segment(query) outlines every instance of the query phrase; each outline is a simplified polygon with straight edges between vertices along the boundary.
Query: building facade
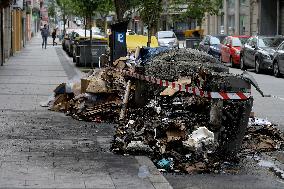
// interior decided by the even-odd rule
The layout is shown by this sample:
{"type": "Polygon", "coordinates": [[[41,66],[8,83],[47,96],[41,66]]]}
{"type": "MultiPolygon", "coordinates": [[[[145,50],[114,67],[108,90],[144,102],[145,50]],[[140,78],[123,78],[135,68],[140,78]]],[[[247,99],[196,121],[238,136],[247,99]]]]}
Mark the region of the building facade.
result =
{"type": "Polygon", "coordinates": [[[227,0],[223,0],[223,4],[219,16],[214,15],[214,16],[207,15],[204,19],[204,21],[202,26],[205,31],[205,34],[223,34],[221,33],[232,35],[254,35],[258,34],[263,35],[284,35],[284,0],[227,0]]]}
{"type": "Polygon", "coordinates": [[[39,20],[39,16],[34,16],[33,11],[37,15],[39,15],[39,0],[0,0],[0,60],[0,65],[3,65],[8,58],[13,55],[17,52],[22,50],[25,46],[26,42],[30,40],[33,35],[35,35],[39,27],[34,25],[34,23],[38,26],[39,20]]]}

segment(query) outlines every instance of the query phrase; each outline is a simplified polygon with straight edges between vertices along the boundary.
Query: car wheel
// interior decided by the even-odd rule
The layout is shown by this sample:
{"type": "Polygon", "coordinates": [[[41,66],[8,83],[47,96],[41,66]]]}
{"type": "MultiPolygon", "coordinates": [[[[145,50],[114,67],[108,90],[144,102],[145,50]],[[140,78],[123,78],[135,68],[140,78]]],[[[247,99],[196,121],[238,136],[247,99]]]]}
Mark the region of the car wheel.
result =
{"type": "Polygon", "coordinates": [[[280,77],[279,67],[278,62],[274,62],[273,67],[273,72],[274,76],[278,78],[279,77],[280,77]]]}
{"type": "Polygon", "coordinates": [[[243,56],[241,56],[240,61],[240,66],[241,70],[246,70],[246,67],[245,62],[243,56]]]}
{"type": "Polygon", "coordinates": [[[260,64],[260,63],[259,59],[256,59],[255,62],[255,71],[257,74],[261,73],[260,64]]]}

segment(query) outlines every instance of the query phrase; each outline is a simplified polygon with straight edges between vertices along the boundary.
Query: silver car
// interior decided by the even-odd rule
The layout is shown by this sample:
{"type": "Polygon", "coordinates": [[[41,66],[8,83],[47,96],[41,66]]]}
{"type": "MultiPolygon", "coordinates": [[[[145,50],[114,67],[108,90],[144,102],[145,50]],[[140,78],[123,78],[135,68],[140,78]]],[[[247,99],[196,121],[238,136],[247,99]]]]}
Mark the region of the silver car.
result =
{"type": "Polygon", "coordinates": [[[177,38],[174,32],[172,31],[159,31],[157,34],[157,38],[159,46],[168,47],[178,47],[179,45],[178,39],[177,38]]]}

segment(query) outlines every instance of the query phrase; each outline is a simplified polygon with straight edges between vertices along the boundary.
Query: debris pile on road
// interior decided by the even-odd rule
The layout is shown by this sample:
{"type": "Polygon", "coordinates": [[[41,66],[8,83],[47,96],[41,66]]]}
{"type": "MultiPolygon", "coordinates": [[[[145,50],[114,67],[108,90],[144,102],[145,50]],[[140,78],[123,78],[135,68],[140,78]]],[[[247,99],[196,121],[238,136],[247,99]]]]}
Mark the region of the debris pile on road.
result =
{"type": "Polygon", "coordinates": [[[247,128],[246,134],[243,141],[243,152],[247,153],[266,152],[278,150],[280,150],[284,148],[284,135],[281,131],[270,124],[266,125],[258,126],[251,126],[247,128]]]}
{"type": "MultiPolygon", "coordinates": [[[[112,150],[118,153],[127,154],[147,154],[161,170],[185,172],[188,173],[213,171],[218,170],[222,167],[222,160],[232,160],[232,151],[237,151],[237,146],[241,143],[248,120],[248,116],[251,110],[252,103],[252,99],[237,101],[222,101],[224,100],[206,98],[183,92],[178,92],[177,88],[167,87],[162,87],[148,83],[135,80],[135,93],[131,97],[126,119],[119,124],[116,128],[112,150]],[[139,107],[136,106],[138,100],[139,107]]],[[[230,83],[231,79],[239,78],[241,77],[228,73],[228,69],[215,60],[213,57],[201,52],[190,49],[180,49],[178,50],[170,50],[157,53],[144,61],[144,67],[137,69],[143,74],[170,81],[175,81],[177,84],[195,86],[201,89],[211,91],[217,91],[221,90],[228,91],[235,88],[230,83]]]]}
{"type": "MultiPolygon", "coordinates": [[[[166,171],[173,171],[189,173],[215,172],[227,166],[223,161],[233,161],[237,160],[236,154],[240,148],[246,131],[252,106],[253,99],[242,94],[250,91],[250,83],[240,75],[235,75],[228,72],[228,68],[211,56],[199,51],[191,49],[176,49],[172,50],[164,49],[162,51],[156,50],[138,60],[134,58],[121,58],[114,62],[113,67],[106,68],[96,71],[80,81],[70,84],[62,84],[55,89],[55,98],[50,110],[65,112],[78,120],[115,122],[119,119],[119,123],[116,127],[113,143],[111,148],[113,152],[124,154],[147,154],[160,169],[166,171]],[[141,75],[157,79],[176,83],[173,85],[161,86],[145,80],[140,80],[141,75]],[[200,94],[206,91],[220,93],[220,98],[205,97],[200,94]],[[194,93],[185,92],[177,88],[189,86],[199,91],[194,93]],[[230,92],[239,98],[231,100],[225,92],[230,92]],[[127,75],[127,73],[133,73],[134,69],[140,76],[127,75]],[[122,69],[128,72],[120,72],[122,69]]],[[[246,137],[247,146],[251,145],[246,137]]],[[[256,138],[251,131],[250,136],[256,138]]]]}
{"type": "Polygon", "coordinates": [[[70,83],[64,83],[60,85],[54,90],[55,98],[52,104],[50,109],[54,111],[60,111],[65,112],[70,115],[74,118],[79,120],[92,121],[110,120],[115,122],[121,106],[123,93],[124,93],[126,83],[124,77],[118,72],[114,71],[110,68],[106,68],[104,69],[96,70],[87,77],[81,79],[81,81],[70,83]]]}

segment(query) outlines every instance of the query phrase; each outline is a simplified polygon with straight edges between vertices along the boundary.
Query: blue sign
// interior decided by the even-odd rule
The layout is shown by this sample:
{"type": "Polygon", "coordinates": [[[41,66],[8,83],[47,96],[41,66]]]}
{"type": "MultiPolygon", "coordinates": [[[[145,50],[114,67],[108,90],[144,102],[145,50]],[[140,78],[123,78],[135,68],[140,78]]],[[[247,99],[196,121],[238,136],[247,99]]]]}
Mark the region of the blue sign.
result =
{"type": "Polygon", "coordinates": [[[124,43],[124,39],[125,37],[124,33],[116,33],[116,38],[118,42],[123,43],[124,43]]]}

